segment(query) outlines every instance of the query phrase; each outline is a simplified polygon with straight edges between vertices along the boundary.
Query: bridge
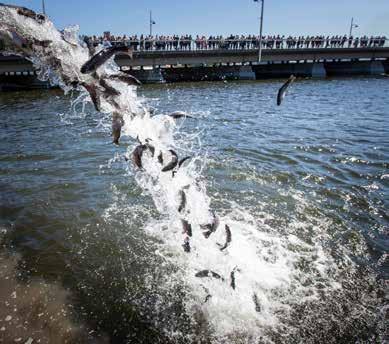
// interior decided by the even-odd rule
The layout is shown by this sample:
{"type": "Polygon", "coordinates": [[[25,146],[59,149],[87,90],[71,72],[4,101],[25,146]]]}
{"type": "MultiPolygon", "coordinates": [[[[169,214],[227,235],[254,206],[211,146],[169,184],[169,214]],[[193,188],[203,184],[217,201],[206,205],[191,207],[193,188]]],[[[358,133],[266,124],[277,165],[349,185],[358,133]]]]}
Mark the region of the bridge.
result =
{"type": "MultiPolygon", "coordinates": [[[[118,55],[115,60],[120,67],[170,66],[187,65],[197,65],[234,64],[248,64],[257,63],[258,59],[258,49],[230,50],[217,49],[213,50],[191,50],[143,51],[135,52],[132,60],[126,55],[118,55]]],[[[261,61],[264,63],[278,63],[305,62],[309,61],[316,62],[332,61],[353,60],[368,60],[385,59],[389,58],[389,47],[363,47],[359,48],[328,48],[270,49],[263,49],[261,61]]]]}
{"type": "MultiPolygon", "coordinates": [[[[233,79],[242,80],[250,80],[266,78],[283,78],[292,74],[303,77],[319,77],[345,75],[377,75],[389,73],[389,46],[374,47],[327,48],[263,49],[262,54],[262,61],[258,64],[258,49],[234,49],[180,50],[149,50],[135,51],[132,60],[126,55],[117,55],[115,60],[121,70],[129,72],[144,82],[166,82],[233,79]]],[[[29,82],[34,79],[35,73],[33,66],[29,61],[16,56],[0,56],[0,84],[15,83],[18,77],[29,78],[29,82]]],[[[41,87],[43,83],[35,82],[32,86],[41,87]]]]}

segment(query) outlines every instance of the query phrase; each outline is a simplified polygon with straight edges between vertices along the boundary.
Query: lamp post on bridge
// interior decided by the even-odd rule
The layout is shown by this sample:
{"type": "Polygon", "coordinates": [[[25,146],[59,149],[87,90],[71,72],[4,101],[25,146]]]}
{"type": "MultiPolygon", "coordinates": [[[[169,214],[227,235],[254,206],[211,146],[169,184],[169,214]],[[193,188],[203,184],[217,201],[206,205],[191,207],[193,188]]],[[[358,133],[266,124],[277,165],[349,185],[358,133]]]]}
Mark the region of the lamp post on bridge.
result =
{"type": "Polygon", "coordinates": [[[152,12],[150,9],[150,14],[149,23],[150,29],[149,33],[150,31],[150,36],[152,36],[152,29],[154,24],[155,26],[156,22],[152,19],[152,12]]]}
{"type": "Polygon", "coordinates": [[[352,16],[350,28],[349,37],[353,36],[352,35],[353,28],[358,28],[359,26],[360,25],[354,24],[354,19],[352,16]]]}
{"type": "Polygon", "coordinates": [[[45,16],[46,14],[45,5],[45,1],[43,0],[42,1],[42,12],[45,16]]]}
{"type": "Polygon", "coordinates": [[[259,41],[258,58],[258,63],[260,63],[262,59],[262,38],[263,26],[264,8],[264,0],[254,0],[254,2],[261,2],[261,6],[260,23],[260,32],[259,41]]]}

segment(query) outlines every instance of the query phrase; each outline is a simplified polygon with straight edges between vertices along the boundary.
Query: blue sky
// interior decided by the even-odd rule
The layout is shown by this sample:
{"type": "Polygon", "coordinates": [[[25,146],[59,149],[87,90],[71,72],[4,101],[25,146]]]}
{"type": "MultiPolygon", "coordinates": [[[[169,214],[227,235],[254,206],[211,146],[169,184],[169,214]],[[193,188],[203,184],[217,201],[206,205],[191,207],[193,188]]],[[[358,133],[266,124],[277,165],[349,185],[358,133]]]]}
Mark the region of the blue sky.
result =
{"type": "MultiPolygon", "coordinates": [[[[45,0],[47,13],[59,29],[74,24],[79,24],[81,33],[88,34],[96,34],[107,30],[114,34],[134,34],[149,33],[149,10],[153,10],[153,16],[155,21],[154,32],[161,34],[183,34],[187,33],[196,34],[246,34],[259,32],[259,3],[249,0],[198,0],[194,1],[172,0],[113,0],[109,1],[95,0],[45,0]]],[[[292,34],[296,35],[335,34],[343,34],[348,33],[352,16],[360,27],[354,30],[356,35],[373,35],[384,34],[389,37],[389,0],[265,0],[265,11],[264,34],[292,34]]],[[[41,7],[41,0],[2,0],[3,2],[25,6],[40,11],[41,7]]]]}

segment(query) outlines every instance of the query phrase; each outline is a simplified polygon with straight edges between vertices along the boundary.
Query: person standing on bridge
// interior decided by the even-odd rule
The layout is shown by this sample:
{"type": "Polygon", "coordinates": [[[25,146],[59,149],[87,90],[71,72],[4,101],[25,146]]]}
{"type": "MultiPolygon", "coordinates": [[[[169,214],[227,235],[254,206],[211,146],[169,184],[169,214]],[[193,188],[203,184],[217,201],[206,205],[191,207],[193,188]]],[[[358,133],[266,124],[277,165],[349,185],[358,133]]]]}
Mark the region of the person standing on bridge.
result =
{"type": "Polygon", "coordinates": [[[355,38],[354,43],[354,48],[357,48],[359,44],[359,38],[357,38],[359,37],[355,38]]]}
{"type": "Polygon", "coordinates": [[[112,45],[110,41],[107,37],[104,37],[103,40],[102,44],[104,48],[108,48],[113,46],[112,45]]]}
{"type": "Polygon", "coordinates": [[[195,40],[196,50],[200,50],[201,43],[199,35],[197,35],[195,40]]]}
{"type": "Polygon", "coordinates": [[[353,36],[350,36],[348,40],[348,48],[351,48],[353,41],[353,36]]]}

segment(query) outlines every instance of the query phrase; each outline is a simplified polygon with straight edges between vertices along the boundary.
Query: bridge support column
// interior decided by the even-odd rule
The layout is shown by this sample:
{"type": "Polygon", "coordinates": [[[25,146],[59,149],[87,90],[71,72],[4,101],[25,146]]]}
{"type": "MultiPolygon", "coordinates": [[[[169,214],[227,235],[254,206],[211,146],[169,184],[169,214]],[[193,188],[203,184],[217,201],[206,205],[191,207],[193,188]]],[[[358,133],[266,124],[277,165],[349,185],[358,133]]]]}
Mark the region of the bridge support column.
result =
{"type": "Polygon", "coordinates": [[[385,69],[383,61],[343,61],[341,62],[333,62],[325,63],[325,67],[329,76],[340,76],[363,75],[380,75],[385,73],[385,69]]]}
{"type": "Polygon", "coordinates": [[[386,75],[387,74],[389,74],[389,59],[386,59],[386,60],[382,62],[382,63],[384,67],[386,75]]]}
{"type": "Polygon", "coordinates": [[[240,66],[239,69],[238,76],[239,80],[255,80],[256,78],[255,72],[253,70],[251,66],[240,66]]]}
{"type": "Polygon", "coordinates": [[[324,66],[324,63],[320,62],[321,63],[313,63],[312,68],[312,77],[315,78],[325,78],[327,75],[326,70],[324,66]]]}
{"type": "Polygon", "coordinates": [[[384,65],[382,61],[372,61],[370,67],[370,74],[373,75],[380,75],[385,73],[385,70],[384,65]]]}

